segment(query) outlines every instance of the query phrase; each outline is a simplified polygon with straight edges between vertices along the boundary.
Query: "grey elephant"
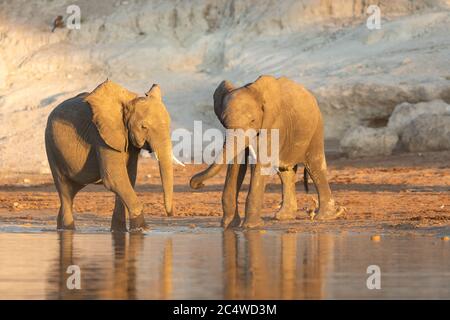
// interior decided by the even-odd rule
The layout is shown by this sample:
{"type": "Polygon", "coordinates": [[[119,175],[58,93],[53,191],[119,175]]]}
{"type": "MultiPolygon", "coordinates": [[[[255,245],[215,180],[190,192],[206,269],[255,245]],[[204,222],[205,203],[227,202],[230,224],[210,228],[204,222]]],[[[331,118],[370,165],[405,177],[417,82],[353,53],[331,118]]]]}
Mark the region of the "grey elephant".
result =
{"type": "MultiPolygon", "coordinates": [[[[316,100],[313,95],[302,86],[285,77],[277,78],[270,76],[261,76],[254,82],[236,89],[229,81],[223,81],[214,92],[214,111],[218,118],[226,129],[241,129],[245,130],[254,129],[257,133],[264,129],[278,129],[279,135],[278,173],[282,183],[282,206],[275,216],[276,219],[293,219],[297,210],[297,204],[295,192],[295,177],[298,164],[303,164],[307,172],[312,179],[318,192],[319,202],[318,219],[332,219],[340,214],[333,199],[327,178],[327,168],[324,150],[324,128],[322,116],[316,100]]],[[[239,191],[247,170],[249,150],[252,151],[251,146],[247,140],[235,154],[239,154],[245,150],[246,154],[244,164],[237,161],[225,162],[227,150],[228,137],[222,150],[217,157],[216,161],[205,170],[193,176],[190,182],[190,186],[195,189],[201,188],[205,180],[217,174],[226,165],[227,171],[222,198],[223,216],[222,227],[239,226],[241,221],[238,213],[237,202],[239,191]]],[[[262,224],[260,213],[262,206],[265,187],[265,175],[261,174],[264,165],[258,161],[251,165],[251,179],[246,202],[244,227],[255,227],[262,224]]],[[[253,156],[260,157],[259,152],[253,156]]]]}
{"type": "Polygon", "coordinates": [[[108,79],[90,93],[82,93],[61,103],[49,114],[45,135],[46,152],[56,188],[61,202],[56,224],[58,229],[76,229],[72,210],[74,197],[82,188],[89,184],[102,182],[105,187],[116,194],[115,205],[111,223],[111,231],[126,231],[126,215],[128,214],[130,231],[136,231],[147,227],[142,211],[143,207],[134,190],[139,152],[143,148],[156,153],[158,159],[164,195],[165,211],[169,216],[173,214],[173,179],[172,148],[170,132],[170,117],[163,103],[159,86],[155,85],[146,93],[146,97],[140,97],[108,79]]]}

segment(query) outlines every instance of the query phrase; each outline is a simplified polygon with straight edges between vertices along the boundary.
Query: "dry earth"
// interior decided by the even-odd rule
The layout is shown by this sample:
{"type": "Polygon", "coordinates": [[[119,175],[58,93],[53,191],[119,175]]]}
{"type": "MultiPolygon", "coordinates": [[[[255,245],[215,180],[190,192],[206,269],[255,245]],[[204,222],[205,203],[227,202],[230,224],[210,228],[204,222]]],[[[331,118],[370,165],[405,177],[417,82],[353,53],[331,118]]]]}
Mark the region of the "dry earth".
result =
{"type": "MultiPolygon", "coordinates": [[[[276,176],[270,177],[266,192],[263,212],[266,222],[265,229],[284,229],[290,231],[373,230],[381,232],[405,232],[421,230],[430,233],[447,234],[450,229],[450,151],[418,154],[400,154],[388,157],[349,160],[344,158],[329,161],[329,175],[332,189],[338,204],[346,207],[347,212],[336,221],[328,222],[310,221],[306,213],[306,208],[315,206],[312,198],[317,196],[312,185],[308,196],[303,190],[302,174],[298,173],[297,194],[299,208],[297,220],[287,222],[276,222],[269,219],[277,209],[281,201],[279,180],[276,176]]],[[[210,181],[204,189],[197,191],[191,190],[188,185],[189,178],[205,165],[189,165],[175,168],[175,192],[176,218],[162,218],[163,209],[158,169],[154,159],[141,159],[137,187],[139,197],[145,204],[145,213],[151,226],[219,227],[221,208],[221,194],[225,171],[210,181]]],[[[59,202],[50,175],[12,174],[2,173],[0,183],[0,225],[11,224],[18,224],[22,226],[46,225],[53,230],[59,202]]],[[[105,190],[102,185],[91,185],[78,194],[75,201],[76,221],[78,227],[99,225],[108,227],[113,206],[113,194],[105,190]]],[[[242,215],[248,183],[248,176],[240,196],[240,211],[242,215]]]]}

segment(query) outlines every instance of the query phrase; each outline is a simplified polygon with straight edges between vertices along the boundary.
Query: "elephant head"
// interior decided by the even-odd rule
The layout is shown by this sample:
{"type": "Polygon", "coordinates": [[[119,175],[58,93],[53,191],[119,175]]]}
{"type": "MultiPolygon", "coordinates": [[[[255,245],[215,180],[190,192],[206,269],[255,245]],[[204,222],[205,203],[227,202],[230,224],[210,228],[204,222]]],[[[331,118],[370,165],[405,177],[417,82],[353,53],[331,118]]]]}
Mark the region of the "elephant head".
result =
{"type": "Polygon", "coordinates": [[[131,144],[138,149],[145,148],[155,153],[159,163],[160,172],[164,194],[165,209],[168,215],[172,215],[173,200],[173,157],[170,130],[170,117],[162,100],[161,91],[158,85],[153,85],[151,89],[147,92],[145,97],[141,97],[108,80],[98,87],[84,99],[90,104],[93,115],[93,121],[98,129],[101,137],[108,146],[119,152],[126,152],[131,144]]]}
{"type": "MultiPolygon", "coordinates": [[[[252,129],[258,133],[262,129],[271,129],[276,128],[276,120],[281,111],[281,101],[280,86],[277,79],[271,76],[260,76],[256,81],[239,88],[235,88],[229,81],[223,81],[214,92],[214,109],[215,113],[222,124],[226,129],[241,129],[245,131],[252,129]]],[[[222,150],[217,157],[216,161],[204,171],[197,174],[192,178],[190,184],[192,188],[197,189],[203,186],[202,182],[207,179],[215,175],[226,165],[227,150],[233,150],[227,143],[230,137],[227,137],[222,150]]],[[[235,150],[234,158],[244,150],[240,150],[235,150]]],[[[255,152],[251,148],[250,152],[256,158],[255,152]]],[[[241,148],[247,148],[249,140],[241,148]]]]}

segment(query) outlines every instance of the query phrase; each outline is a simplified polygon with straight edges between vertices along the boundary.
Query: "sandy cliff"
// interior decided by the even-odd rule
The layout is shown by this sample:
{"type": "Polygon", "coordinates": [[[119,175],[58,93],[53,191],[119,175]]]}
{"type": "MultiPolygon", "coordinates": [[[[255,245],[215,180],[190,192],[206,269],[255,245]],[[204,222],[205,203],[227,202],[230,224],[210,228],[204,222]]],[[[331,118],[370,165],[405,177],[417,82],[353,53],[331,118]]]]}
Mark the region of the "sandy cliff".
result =
{"type": "Polygon", "coordinates": [[[384,128],[395,107],[406,102],[411,104],[439,100],[450,104],[450,0],[385,1],[343,0],[334,1],[304,0],[271,0],[125,1],[51,0],[30,1],[0,1],[0,171],[38,171],[47,169],[44,147],[43,134],[47,114],[62,100],[81,91],[90,90],[107,77],[143,94],[153,83],[159,83],[164,90],[166,103],[172,116],[174,128],[192,128],[194,119],[204,120],[206,125],[219,126],[212,111],[212,93],[221,79],[228,79],[239,85],[252,81],[260,74],[286,75],[302,83],[316,94],[325,117],[327,138],[341,139],[356,126],[384,128]],[[58,14],[66,16],[66,6],[76,3],[81,9],[81,30],[59,28],[51,32],[52,22],[58,14]],[[366,25],[368,4],[378,4],[381,10],[381,30],[369,30],[366,25]]]}

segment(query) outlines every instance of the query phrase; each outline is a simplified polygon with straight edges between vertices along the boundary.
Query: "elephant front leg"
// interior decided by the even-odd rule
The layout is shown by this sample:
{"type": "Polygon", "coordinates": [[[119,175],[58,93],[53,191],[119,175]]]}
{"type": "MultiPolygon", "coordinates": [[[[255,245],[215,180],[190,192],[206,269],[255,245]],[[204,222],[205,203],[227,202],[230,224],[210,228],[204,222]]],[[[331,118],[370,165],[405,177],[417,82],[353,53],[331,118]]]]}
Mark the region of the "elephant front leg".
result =
{"type": "MultiPolygon", "coordinates": [[[[147,229],[143,213],[142,214],[143,206],[139,201],[130,183],[123,183],[125,184],[117,183],[119,184],[113,183],[113,186],[107,183],[105,185],[119,197],[121,201],[125,206],[129,213],[129,231],[133,232],[147,229]]],[[[123,217],[125,210],[119,213],[121,217],[118,217],[117,224],[120,225],[121,223],[120,218],[123,217]]],[[[112,225],[115,225],[115,221],[112,225]]]]}
{"type": "Polygon", "coordinates": [[[111,222],[111,231],[114,232],[127,232],[126,222],[127,210],[120,199],[116,194],[115,200],[115,204],[111,222]]]}
{"type": "Polygon", "coordinates": [[[286,170],[281,171],[278,173],[282,183],[282,205],[279,211],[275,215],[275,220],[284,220],[295,219],[296,215],[297,208],[297,204],[295,184],[295,179],[297,168],[297,166],[295,166],[286,170]]]}
{"type": "Polygon", "coordinates": [[[228,165],[224,188],[222,196],[222,202],[223,214],[222,225],[224,228],[231,227],[238,227],[241,221],[238,210],[238,197],[241,186],[244,179],[247,167],[246,163],[242,164],[235,163],[228,165]]]}
{"type": "Polygon", "coordinates": [[[251,179],[250,186],[246,202],[245,215],[245,219],[243,227],[247,228],[251,228],[259,226],[263,224],[260,214],[262,208],[263,198],[265,187],[265,176],[261,174],[261,164],[257,163],[258,164],[252,165],[251,174],[251,179]]]}
{"type": "Polygon", "coordinates": [[[120,199],[128,211],[130,220],[130,232],[147,229],[143,213],[142,214],[143,207],[136,194],[131,183],[127,169],[124,163],[123,155],[119,153],[107,150],[102,150],[103,152],[100,157],[103,183],[107,189],[115,193],[120,199]]]}
{"type": "MultiPolygon", "coordinates": [[[[118,195],[116,195],[115,200],[115,204],[111,222],[111,231],[116,232],[127,232],[126,221],[126,217],[129,213],[126,207],[118,195]]],[[[136,180],[137,172],[138,152],[131,152],[129,158],[127,168],[128,176],[132,187],[134,188],[136,180]]]]}

